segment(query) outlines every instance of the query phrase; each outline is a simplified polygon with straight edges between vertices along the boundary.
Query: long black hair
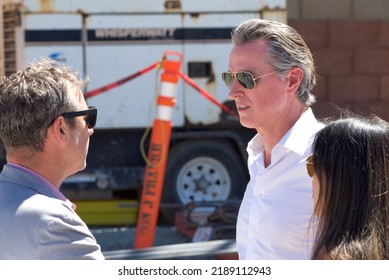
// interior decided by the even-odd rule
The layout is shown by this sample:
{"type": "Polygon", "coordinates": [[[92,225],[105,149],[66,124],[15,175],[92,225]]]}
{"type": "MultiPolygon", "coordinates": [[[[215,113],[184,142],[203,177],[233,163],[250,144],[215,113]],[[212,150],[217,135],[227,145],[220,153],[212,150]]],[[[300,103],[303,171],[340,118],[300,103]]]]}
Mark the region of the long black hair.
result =
{"type": "Polygon", "coordinates": [[[318,177],[320,188],[317,204],[315,208],[315,213],[318,217],[318,224],[312,258],[317,259],[323,258],[338,259],[389,259],[389,175],[389,124],[374,116],[369,118],[357,117],[351,117],[337,120],[329,124],[316,134],[313,149],[313,161],[315,172],[318,177]]]}

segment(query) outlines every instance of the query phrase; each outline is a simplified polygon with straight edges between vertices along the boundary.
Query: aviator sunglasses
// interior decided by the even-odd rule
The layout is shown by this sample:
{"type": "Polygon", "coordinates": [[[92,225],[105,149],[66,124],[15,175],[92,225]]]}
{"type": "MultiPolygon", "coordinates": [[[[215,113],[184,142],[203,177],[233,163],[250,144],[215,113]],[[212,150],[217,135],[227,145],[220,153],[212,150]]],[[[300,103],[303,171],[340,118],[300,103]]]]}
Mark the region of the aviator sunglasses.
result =
{"type": "Polygon", "coordinates": [[[313,159],[313,155],[311,155],[307,158],[306,162],[306,166],[307,172],[310,177],[313,177],[315,172],[314,167],[313,159]]]}
{"type": "Polygon", "coordinates": [[[278,71],[275,71],[265,74],[261,76],[255,77],[249,72],[245,71],[241,71],[237,72],[223,72],[222,75],[222,79],[228,88],[230,89],[235,78],[236,78],[241,85],[245,88],[250,90],[256,87],[256,80],[267,76],[275,73],[278,71]]]}
{"type": "Polygon", "coordinates": [[[88,127],[90,129],[94,128],[95,124],[96,126],[97,116],[97,108],[93,107],[89,107],[89,108],[90,109],[86,110],[71,112],[66,112],[61,114],[62,117],[67,118],[72,118],[82,116],[86,116],[86,118],[85,120],[88,127]]]}

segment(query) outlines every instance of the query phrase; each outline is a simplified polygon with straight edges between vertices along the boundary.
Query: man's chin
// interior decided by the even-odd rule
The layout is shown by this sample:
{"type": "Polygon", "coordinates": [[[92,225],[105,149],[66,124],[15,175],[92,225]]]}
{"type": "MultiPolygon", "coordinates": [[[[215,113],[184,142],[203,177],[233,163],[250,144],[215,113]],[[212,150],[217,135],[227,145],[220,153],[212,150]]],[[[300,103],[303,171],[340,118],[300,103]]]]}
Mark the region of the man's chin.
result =
{"type": "Polygon", "coordinates": [[[84,164],[80,166],[76,169],[75,169],[74,173],[71,174],[70,176],[71,176],[85,169],[86,167],[86,163],[84,163],[84,164]]]}
{"type": "Polygon", "coordinates": [[[247,122],[245,122],[245,121],[241,119],[240,122],[243,127],[250,129],[255,129],[255,128],[251,123],[247,122]]]}

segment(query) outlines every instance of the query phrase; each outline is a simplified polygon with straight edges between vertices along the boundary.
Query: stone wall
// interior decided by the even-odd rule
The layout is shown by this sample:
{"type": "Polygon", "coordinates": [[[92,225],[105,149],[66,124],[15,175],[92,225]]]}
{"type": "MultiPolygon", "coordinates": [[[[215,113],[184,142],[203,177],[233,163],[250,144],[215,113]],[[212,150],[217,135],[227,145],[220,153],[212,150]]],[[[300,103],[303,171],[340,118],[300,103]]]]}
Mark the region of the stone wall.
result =
{"type": "Polygon", "coordinates": [[[288,10],[288,23],[301,33],[314,55],[319,81],[313,93],[317,96],[318,102],[313,107],[315,113],[318,117],[339,116],[339,108],[346,109],[363,114],[375,113],[389,122],[389,0],[287,0],[288,10]]]}

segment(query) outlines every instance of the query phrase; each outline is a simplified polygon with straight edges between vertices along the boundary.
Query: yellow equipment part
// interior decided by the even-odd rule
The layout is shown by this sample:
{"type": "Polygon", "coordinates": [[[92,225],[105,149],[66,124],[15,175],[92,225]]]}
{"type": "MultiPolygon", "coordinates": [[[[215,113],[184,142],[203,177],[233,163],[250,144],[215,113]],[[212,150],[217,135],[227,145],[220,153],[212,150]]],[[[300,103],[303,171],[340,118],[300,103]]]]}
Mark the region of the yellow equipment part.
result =
{"type": "Polygon", "coordinates": [[[123,225],[135,225],[137,221],[138,209],[139,203],[135,200],[103,200],[97,201],[86,200],[82,201],[75,201],[76,207],[77,205],[76,211],[78,214],[88,226],[100,226],[123,225]]]}

